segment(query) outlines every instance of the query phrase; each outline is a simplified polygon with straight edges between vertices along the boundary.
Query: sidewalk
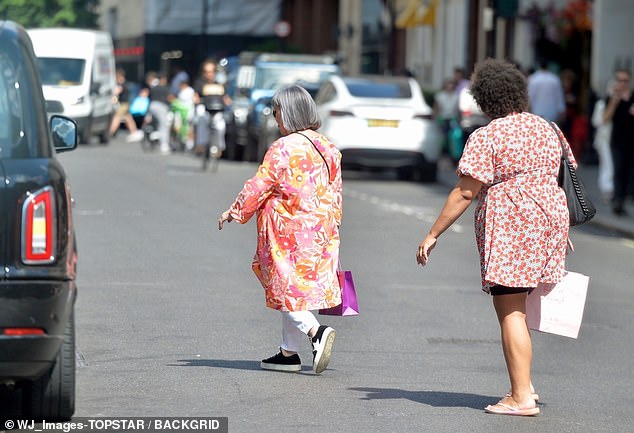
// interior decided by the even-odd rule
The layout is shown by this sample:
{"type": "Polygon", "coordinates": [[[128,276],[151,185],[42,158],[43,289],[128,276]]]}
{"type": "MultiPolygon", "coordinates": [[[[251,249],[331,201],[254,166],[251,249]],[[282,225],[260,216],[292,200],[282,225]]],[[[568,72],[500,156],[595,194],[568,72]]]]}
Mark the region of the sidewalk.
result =
{"type": "Polygon", "coordinates": [[[634,201],[630,199],[626,200],[625,206],[627,214],[623,216],[618,216],[613,213],[611,203],[602,199],[598,189],[597,182],[598,167],[595,165],[589,165],[581,164],[578,169],[579,174],[587,191],[589,196],[597,210],[595,217],[587,224],[592,224],[618,232],[620,235],[634,239],[634,201]]]}
{"type": "MultiPolygon", "coordinates": [[[[597,181],[597,177],[598,169],[596,165],[586,165],[582,164],[577,170],[585,186],[589,196],[597,210],[595,217],[588,224],[593,225],[617,232],[619,235],[634,239],[634,201],[627,199],[626,206],[627,216],[616,216],[612,211],[611,204],[603,200],[598,190],[597,181]]],[[[457,181],[457,177],[453,166],[449,159],[442,159],[438,165],[438,182],[445,185],[453,186],[457,181]]]]}

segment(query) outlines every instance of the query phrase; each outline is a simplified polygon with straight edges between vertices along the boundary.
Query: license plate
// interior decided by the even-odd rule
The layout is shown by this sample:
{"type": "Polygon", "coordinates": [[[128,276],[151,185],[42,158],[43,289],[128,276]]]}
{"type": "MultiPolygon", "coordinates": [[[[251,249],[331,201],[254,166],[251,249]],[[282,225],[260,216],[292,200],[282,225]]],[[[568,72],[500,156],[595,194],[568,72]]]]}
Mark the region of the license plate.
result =
{"type": "Polygon", "coordinates": [[[368,119],[368,126],[371,127],[387,127],[394,128],[398,127],[400,121],[396,120],[380,119],[368,119]]]}

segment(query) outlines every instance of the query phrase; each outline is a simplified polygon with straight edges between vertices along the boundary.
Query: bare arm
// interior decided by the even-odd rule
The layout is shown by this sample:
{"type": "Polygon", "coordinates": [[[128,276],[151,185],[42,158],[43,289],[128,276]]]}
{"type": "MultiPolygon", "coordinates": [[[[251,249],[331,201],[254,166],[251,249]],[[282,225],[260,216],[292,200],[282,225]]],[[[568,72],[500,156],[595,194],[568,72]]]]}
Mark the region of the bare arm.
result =
{"type": "Polygon", "coordinates": [[[438,217],[429,232],[427,236],[420,244],[417,253],[417,260],[419,264],[425,265],[429,259],[430,252],[436,245],[438,237],[448,229],[464,212],[468,208],[479,192],[482,186],[481,182],[467,175],[461,177],[457,184],[450,193],[438,217]]]}
{"type": "Polygon", "coordinates": [[[619,103],[620,98],[619,95],[613,95],[606,106],[603,115],[603,123],[607,123],[611,122],[617,107],[619,103]]]}

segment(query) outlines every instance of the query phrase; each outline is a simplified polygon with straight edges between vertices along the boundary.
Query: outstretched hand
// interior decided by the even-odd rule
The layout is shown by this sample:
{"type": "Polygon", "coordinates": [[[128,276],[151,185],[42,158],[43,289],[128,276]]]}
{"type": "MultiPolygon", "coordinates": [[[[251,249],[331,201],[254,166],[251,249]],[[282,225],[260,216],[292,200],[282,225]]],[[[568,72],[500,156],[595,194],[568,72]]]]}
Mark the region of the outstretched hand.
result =
{"type": "Polygon", "coordinates": [[[218,220],[218,229],[221,231],[225,222],[231,223],[229,222],[233,221],[233,217],[230,215],[230,211],[228,210],[223,213],[222,214],[218,220]]]}
{"type": "Polygon", "coordinates": [[[419,246],[416,257],[417,257],[417,262],[421,265],[426,265],[429,259],[430,254],[433,249],[437,243],[437,238],[429,234],[421,243],[419,246]]]}

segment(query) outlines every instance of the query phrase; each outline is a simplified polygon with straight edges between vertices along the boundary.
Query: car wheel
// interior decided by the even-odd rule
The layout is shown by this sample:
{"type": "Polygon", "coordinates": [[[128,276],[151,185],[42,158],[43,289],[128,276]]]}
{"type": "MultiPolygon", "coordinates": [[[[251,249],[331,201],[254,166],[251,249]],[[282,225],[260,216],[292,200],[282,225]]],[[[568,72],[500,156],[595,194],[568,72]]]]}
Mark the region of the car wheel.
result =
{"type": "Polygon", "coordinates": [[[231,133],[227,133],[225,140],[225,150],[223,153],[223,157],[229,160],[233,161],[238,160],[238,146],[236,142],[235,134],[231,133]]]}
{"type": "Polygon", "coordinates": [[[431,182],[435,182],[437,178],[437,163],[426,162],[420,164],[418,168],[418,180],[427,183],[431,182]]]}
{"type": "Polygon", "coordinates": [[[99,142],[102,144],[106,145],[109,143],[110,139],[110,135],[108,130],[105,131],[99,134],[99,142]]]}
{"type": "Polygon", "coordinates": [[[258,137],[257,156],[257,162],[262,162],[270,144],[271,143],[267,141],[268,139],[267,134],[263,133],[258,137]]]}
{"type": "Polygon", "coordinates": [[[90,144],[91,139],[92,135],[92,126],[90,120],[88,120],[84,127],[80,130],[78,140],[79,138],[79,144],[90,144]]]}
{"type": "Polygon", "coordinates": [[[257,162],[258,156],[258,138],[253,136],[249,136],[247,143],[244,150],[243,157],[243,161],[253,162],[257,162]]]}
{"type": "Polygon", "coordinates": [[[397,179],[405,181],[414,180],[415,174],[415,170],[411,167],[401,167],[397,169],[397,179]]]}
{"type": "Polygon", "coordinates": [[[42,376],[28,385],[26,395],[26,405],[32,419],[42,419],[69,420],[73,415],[75,408],[75,338],[74,313],[72,313],[65,328],[63,342],[53,367],[42,376]]]}

